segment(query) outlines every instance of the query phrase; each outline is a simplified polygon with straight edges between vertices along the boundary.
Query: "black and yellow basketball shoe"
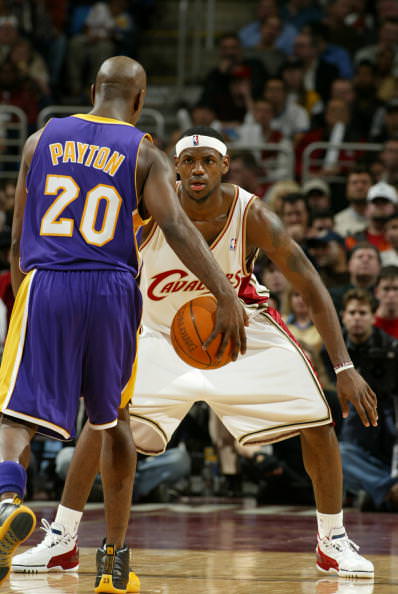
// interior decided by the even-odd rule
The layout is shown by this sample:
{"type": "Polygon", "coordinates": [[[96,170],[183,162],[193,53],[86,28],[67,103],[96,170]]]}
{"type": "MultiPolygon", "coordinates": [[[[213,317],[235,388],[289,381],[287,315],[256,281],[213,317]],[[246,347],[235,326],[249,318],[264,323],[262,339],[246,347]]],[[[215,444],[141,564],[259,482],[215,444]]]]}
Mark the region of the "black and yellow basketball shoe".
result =
{"type": "Polygon", "coordinates": [[[11,557],[16,548],[30,536],[34,529],[36,524],[36,519],[35,515],[31,509],[23,504],[17,496],[12,500],[5,500],[0,503],[0,583],[6,578],[10,570],[11,564],[11,557]]]}
{"type": "Polygon", "coordinates": [[[97,575],[95,585],[95,592],[99,593],[114,594],[124,594],[128,592],[139,592],[140,588],[140,583],[138,577],[130,569],[130,553],[128,547],[116,548],[110,544],[106,544],[97,550],[96,560],[97,566],[97,575]]]}

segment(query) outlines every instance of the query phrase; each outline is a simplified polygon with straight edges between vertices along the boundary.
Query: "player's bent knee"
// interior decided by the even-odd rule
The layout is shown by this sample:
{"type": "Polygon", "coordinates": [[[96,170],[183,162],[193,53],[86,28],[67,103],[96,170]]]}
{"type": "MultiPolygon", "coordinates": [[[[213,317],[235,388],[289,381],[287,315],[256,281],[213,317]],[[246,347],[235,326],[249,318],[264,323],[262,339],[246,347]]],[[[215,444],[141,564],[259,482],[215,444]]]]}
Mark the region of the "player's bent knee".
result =
{"type": "Polygon", "coordinates": [[[303,438],[307,441],[320,441],[324,442],[326,440],[330,439],[335,440],[336,438],[333,422],[325,425],[314,427],[302,429],[300,432],[302,438],[303,438]]]}

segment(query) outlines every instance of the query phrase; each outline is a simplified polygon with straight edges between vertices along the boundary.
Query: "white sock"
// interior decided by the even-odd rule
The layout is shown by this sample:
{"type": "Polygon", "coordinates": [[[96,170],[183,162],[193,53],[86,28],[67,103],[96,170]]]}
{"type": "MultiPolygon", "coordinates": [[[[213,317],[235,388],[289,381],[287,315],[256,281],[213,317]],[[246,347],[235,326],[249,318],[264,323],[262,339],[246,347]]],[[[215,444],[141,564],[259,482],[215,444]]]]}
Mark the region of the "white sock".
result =
{"type": "Polygon", "coordinates": [[[66,530],[69,534],[73,535],[73,536],[77,534],[78,529],[82,516],[82,512],[80,512],[64,506],[60,504],[58,507],[54,523],[62,525],[66,530]]]}
{"type": "Polygon", "coordinates": [[[339,528],[343,528],[343,510],[336,514],[324,514],[316,511],[317,522],[318,528],[318,533],[321,539],[328,536],[333,529],[339,528]]]}

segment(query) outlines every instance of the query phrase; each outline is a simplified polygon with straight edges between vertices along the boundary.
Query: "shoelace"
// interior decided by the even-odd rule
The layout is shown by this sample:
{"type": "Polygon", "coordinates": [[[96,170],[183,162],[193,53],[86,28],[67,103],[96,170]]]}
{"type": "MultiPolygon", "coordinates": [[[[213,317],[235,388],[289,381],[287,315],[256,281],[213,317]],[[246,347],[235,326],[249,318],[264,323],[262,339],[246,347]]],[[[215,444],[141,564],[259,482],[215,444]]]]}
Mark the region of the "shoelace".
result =
{"type": "Polygon", "coordinates": [[[330,538],[330,543],[332,547],[336,549],[339,552],[343,552],[347,550],[351,552],[357,553],[358,552],[360,547],[346,536],[342,538],[334,540],[330,538]]]}
{"type": "Polygon", "coordinates": [[[44,547],[50,548],[55,545],[59,543],[65,536],[64,534],[58,534],[53,532],[50,524],[47,520],[43,518],[41,522],[40,530],[44,531],[46,534],[42,542],[37,545],[28,551],[26,552],[31,554],[44,547]]]}

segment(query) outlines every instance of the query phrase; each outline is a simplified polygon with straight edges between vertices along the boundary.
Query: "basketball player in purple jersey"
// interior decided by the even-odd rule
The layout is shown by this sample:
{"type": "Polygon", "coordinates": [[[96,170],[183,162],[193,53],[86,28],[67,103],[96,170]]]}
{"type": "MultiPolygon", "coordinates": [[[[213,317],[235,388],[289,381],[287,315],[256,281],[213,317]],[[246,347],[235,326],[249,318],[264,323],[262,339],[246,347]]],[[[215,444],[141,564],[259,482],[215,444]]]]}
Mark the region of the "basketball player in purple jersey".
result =
{"type": "Polygon", "coordinates": [[[93,91],[94,109],[88,114],[50,120],[46,126],[28,139],[24,148],[17,188],[13,227],[11,273],[16,299],[0,371],[0,405],[3,416],[0,433],[0,581],[8,575],[13,549],[30,535],[35,525],[34,513],[21,502],[25,492],[27,464],[31,439],[37,432],[63,439],[73,438],[80,395],[84,397],[89,426],[101,432],[101,468],[105,497],[106,541],[97,554],[97,576],[95,586],[96,592],[132,592],[138,583],[129,584],[129,550],[124,541],[128,522],[136,457],[126,407],[134,385],[137,339],[141,318],[141,295],[135,281],[140,268],[135,232],[144,219],[154,218],[179,256],[218,298],[217,331],[224,333],[224,343],[231,338],[234,343],[234,357],[245,350],[245,313],[229,283],[211,255],[205,242],[183,211],[175,193],[174,172],[167,158],[134,125],[141,113],[146,87],[146,75],[140,64],[126,57],[115,57],[104,62],[99,71],[93,91]]]}

